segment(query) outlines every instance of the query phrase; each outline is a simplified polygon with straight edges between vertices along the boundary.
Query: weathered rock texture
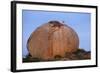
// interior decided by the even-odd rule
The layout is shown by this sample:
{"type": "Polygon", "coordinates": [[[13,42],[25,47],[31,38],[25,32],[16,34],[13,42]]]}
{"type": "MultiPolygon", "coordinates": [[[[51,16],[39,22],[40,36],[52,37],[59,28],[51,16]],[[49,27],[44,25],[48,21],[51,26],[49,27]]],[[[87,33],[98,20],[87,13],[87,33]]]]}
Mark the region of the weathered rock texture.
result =
{"type": "Polygon", "coordinates": [[[49,60],[46,60],[32,57],[29,53],[26,57],[27,58],[23,58],[23,62],[25,63],[26,62],[39,62],[52,61],[66,61],[66,62],[70,60],[70,61],[73,60],[84,60],[91,59],[91,52],[90,51],[86,51],[83,49],[78,49],[77,51],[68,53],[69,52],[66,53],[64,57],[62,57],[58,55],[53,59],[49,60]]]}
{"type": "Polygon", "coordinates": [[[64,57],[66,53],[69,53],[77,51],[77,50],[79,47],[79,40],[78,36],[74,30],[70,27],[66,25],[63,23],[61,23],[57,21],[51,21],[49,22],[45,24],[44,24],[36,29],[30,36],[27,43],[27,47],[31,56],[33,57],[31,58],[39,58],[45,60],[51,60],[58,56],[63,57],[64,57]]]}

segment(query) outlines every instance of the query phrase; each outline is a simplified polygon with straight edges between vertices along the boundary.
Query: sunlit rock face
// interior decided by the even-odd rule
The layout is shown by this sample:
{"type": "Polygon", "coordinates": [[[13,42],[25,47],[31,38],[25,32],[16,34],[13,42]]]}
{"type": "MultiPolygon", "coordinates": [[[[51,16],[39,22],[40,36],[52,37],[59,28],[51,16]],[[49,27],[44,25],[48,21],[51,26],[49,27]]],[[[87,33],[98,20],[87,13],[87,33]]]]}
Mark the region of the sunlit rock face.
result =
{"type": "Polygon", "coordinates": [[[79,39],[77,34],[72,28],[65,24],[57,21],[51,21],[47,23],[42,25],[43,26],[38,27],[34,32],[33,31],[29,38],[27,42],[27,47],[31,56],[34,58],[39,58],[44,60],[48,60],[53,59],[58,56],[59,57],[64,57],[66,53],[69,53],[77,51],[77,50],[79,47],[79,39]]]}

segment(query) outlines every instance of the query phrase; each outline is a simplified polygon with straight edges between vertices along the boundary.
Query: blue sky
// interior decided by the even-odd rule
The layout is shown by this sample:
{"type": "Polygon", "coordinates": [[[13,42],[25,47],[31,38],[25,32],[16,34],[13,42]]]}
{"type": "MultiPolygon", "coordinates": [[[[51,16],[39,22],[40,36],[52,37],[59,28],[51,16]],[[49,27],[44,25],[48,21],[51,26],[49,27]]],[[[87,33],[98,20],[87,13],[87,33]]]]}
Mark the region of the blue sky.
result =
{"type": "Polygon", "coordinates": [[[43,24],[48,22],[52,20],[56,20],[61,22],[64,21],[64,23],[71,27],[72,28],[76,31],[79,37],[80,42],[79,47],[80,48],[82,48],[88,51],[92,50],[91,49],[91,43],[90,45],[91,41],[91,14],[89,13],[85,13],[69,12],[58,12],[44,11],[24,10],[22,12],[22,23],[23,21],[22,26],[23,24],[22,32],[23,30],[22,35],[23,35],[22,38],[23,38],[22,41],[23,46],[22,51],[22,56],[25,57],[28,53],[27,46],[26,48],[27,42],[27,41],[30,35],[35,29],[41,25],[43,25],[43,24]]]}

